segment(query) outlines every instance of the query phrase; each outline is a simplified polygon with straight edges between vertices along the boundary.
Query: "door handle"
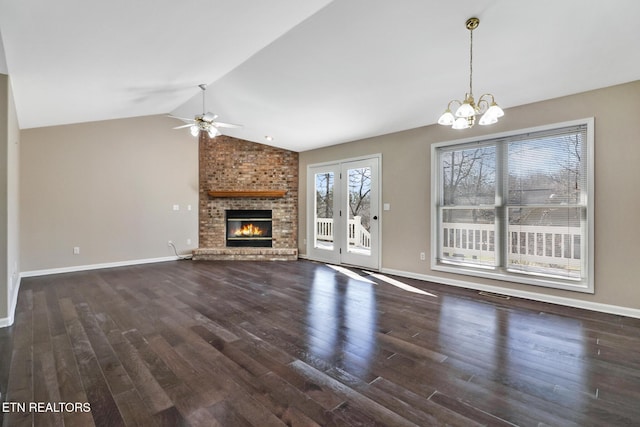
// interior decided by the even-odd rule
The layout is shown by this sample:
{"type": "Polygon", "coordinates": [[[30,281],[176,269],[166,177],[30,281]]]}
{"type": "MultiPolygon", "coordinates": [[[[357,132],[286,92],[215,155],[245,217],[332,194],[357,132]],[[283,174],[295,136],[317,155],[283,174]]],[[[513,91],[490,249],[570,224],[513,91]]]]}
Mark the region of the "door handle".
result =
{"type": "Polygon", "coordinates": [[[373,215],[373,220],[377,220],[378,218],[376,214],[374,217],[373,215]]]}

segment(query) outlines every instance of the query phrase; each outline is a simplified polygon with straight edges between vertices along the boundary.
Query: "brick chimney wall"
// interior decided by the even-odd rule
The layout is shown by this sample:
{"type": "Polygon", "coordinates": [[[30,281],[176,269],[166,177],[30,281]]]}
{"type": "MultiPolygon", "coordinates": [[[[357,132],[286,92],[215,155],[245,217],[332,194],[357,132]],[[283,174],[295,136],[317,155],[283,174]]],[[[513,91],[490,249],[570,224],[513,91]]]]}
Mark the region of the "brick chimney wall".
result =
{"type": "MultiPolygon", "coordinates": [[[[247,248],[226,248],[225,237],[225,211],[229,209],[271,209],[273,218],[273,248],[297,250],[298,198],[298,153],[257,143],[222,135],[213,139],[201,134],[199,142],[199,249],[195,251],[205,252],[210,249],[224,249],[226,254],[230,253],[247,254],[247,248]],[[284,197],[266,198],[217,198],[209,196],[208,191],[247,191],[286,190],[284,197]]],[[[257,259],[270,259],[262,256],[257,259]]],[[[230,259],[243,259],[236,256],[230,259]]]]}

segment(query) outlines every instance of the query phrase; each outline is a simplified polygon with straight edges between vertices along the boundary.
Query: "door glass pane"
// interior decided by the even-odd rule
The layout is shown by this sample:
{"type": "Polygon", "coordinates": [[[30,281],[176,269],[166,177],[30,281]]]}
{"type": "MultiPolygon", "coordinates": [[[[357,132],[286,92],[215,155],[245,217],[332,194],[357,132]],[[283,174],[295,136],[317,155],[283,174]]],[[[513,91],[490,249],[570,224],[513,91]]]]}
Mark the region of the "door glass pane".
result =
{"type": "Polygon", "coordinates": [[[360,168],[348,169],[347,177],[348,181],[348,204],[347,208],[348,214],[347,239],[347,252],[352,253],[369,256],[371,255],[371,189],[371,167],[364,167],[360,168]]]}
{"type": "Polygon", "coordinates": [[[315,174],[315,192],[316,196],[315,203],[315,215],[314,222],[315,226],[314,239],[314,247],[318,249],[333,250],[334,246],[334,237],[333,232],[334,228],[333,211],[334,179],[334,172],[324,172],[315,174]]]}

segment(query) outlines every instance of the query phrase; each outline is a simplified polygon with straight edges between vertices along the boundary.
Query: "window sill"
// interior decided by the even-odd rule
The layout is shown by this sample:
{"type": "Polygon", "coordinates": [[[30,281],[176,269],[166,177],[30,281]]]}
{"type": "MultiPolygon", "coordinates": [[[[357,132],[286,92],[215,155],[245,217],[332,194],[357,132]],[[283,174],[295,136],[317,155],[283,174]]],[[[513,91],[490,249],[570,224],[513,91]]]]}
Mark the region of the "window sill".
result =
{"type": "Polygon", "coordinates": [[[488,279],[498,280],[507,282],[524,284],[547,288],[558,289],[569,291],[593,294],[594,290],[592,281],[575,281],[539,276],[532,276],[510,272],[497,271],[489,268],[476,268],[451,264],[438,263],[437,261],[432,261],[431,270],[449,273],[488,279]]]}

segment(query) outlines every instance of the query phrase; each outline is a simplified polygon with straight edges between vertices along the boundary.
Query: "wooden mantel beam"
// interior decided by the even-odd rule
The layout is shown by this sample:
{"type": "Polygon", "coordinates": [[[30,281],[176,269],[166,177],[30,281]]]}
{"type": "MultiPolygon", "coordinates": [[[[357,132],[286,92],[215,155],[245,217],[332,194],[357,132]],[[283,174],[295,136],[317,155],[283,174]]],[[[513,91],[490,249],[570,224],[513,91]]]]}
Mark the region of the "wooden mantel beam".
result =
{"type": "Polygon", "coordinates": [[[209,191],[208,195],[213,198],[277,198],[282,197],[286,194],[287,190],[247,190],[243,191],[209,191]]]}

